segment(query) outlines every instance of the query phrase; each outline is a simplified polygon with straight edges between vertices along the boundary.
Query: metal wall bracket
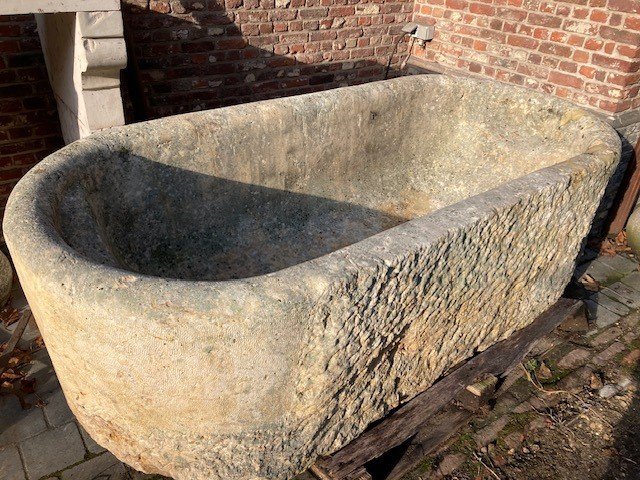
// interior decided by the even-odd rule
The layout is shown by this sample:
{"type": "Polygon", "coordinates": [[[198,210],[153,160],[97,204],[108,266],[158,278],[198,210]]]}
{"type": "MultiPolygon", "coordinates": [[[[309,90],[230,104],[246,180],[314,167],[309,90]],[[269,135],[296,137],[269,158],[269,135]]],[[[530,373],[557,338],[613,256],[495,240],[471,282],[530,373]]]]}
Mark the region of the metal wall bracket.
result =
{"type": "Polygon", "coordinates": [[[417,39],[419,45],[424,45],[425,42],[433,39],[435,32],[435,25],[422,25],[412,22],[405,24],[402,30],[405,34],[410,34],[416,41],[417,39]]]}

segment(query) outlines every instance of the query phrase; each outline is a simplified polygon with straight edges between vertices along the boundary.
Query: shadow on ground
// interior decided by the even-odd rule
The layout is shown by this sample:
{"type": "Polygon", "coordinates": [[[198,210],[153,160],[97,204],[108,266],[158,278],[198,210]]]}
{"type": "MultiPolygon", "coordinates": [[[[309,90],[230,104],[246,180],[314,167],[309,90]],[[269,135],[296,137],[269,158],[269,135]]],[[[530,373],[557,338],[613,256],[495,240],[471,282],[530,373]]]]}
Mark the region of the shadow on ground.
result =
{"type": "MultiPolygon", "coordinates": [[[[614,427],[614,440],[608,470],[602,478],[604,480],[618,480],[622,479],[631,480],[635,480],[640,479],[640,393],[636,391],[633,401],[622,418],[614,427]]],[[[630,372],[636,382],[640,383],[640,367],[636,366],[630,372]]]]}

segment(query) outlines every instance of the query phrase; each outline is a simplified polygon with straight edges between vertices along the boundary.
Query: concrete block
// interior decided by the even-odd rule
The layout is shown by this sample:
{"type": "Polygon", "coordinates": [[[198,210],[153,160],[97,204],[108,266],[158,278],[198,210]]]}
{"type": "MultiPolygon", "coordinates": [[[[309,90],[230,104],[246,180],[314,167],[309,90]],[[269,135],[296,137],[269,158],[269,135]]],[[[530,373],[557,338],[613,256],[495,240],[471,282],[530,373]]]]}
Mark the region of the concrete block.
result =
{"type": "Polygon", "coordinates": [[[59,427],[71,421],[75,420],[75,418],[69,407],[61,389],[58,389],[46,396],[45,400],[46,404],[43,409],[48,424],[53,427],[59,427]]]}
{"type": "Polygon", "coordinates": [[[638,268],[638,264],[629,259],[624,257],[620,255],[610,256],[603,255],[603,256],[598,257],[597,261],[609,267],[615,271],[621,274],[625,275],[637,270],[638,268]]]}
{"type": "Polygon", "coordinates": [[[30,479],[39,479],[44,476],[54,473],[83,460],[86,452],[76,423],[69,423],[54,430],[48,430],[20,444],[26,472],[30,479]]]}
{"type": "Polygon", "coordinates": [[[61,473],[61,480],[128,480],[128,476],[124,466],[120,461],[111,454],[107,452],[97,456],[87,461],[66,470],[61,473]]]}
{"type": "Polygon", "coordinates": [[[627,275],[622,278],[621,282],[635,290],[640,291],[640,272],[636,271],[633,272],[627,275]]]}
{"type": "Polygon", "coordinates": [[[11,446],[0,449],[0,473],[2,480],[24,480],[26,479],[19,453],[17,447],[11,446]]]}
{"type": "Polygon", "coordinates": [[[597,328],[604,328],[613,324],[617,323],[620,319],[620,315],[617,314],[600,305],[592,300],[586,300],[585,303],[587,307],[587,312],[590,320],[596,323],[597,328]]]}
{"type": "Polygon", "coordinates": [[[119,11],[94,11],[92,12],[83,12],[78,14],[79,27],[83,37],[88,38],[96,38],[123,37],[123,25],[122,16],[119,11]]]}
{"type": "Polygon", "coordinates": [[[623,304],[630,309],[640,309],[640,291],[638,291],[621,282],[617,282],[607,287],[603,287],[600,292],[601,293],[623,304]]]}
{"type": "Polygon", "coordinates": [[[591,295],[590,299],[597,303],[599,306],[603,307],[612,312],[622,316],[627,314],[631,311],[628,307],[621,303],[604,294],[598,292],[591,295]]]}
{"type": "Polygon", "coordinates": [[[47,426],[41,409],[37,407],[33,407],[27,410],[22,409],[17,398],[13,396],[0,396],[0,447],[20,442],[26,439],[34,436],[45,430],[47,426]]]}

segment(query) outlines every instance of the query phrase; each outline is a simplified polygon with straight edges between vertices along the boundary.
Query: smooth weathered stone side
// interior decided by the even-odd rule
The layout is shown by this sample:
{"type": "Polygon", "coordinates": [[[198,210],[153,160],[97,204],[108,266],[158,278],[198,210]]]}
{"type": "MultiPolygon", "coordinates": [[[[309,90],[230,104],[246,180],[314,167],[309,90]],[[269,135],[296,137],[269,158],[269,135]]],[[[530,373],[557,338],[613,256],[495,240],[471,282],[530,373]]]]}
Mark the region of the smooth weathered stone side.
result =
{"type": "Polygon", "coordinates": [[[640,208],[636,207],[632,214],[630,216],[627,222],[626,227],[627,237],[629,245],[637,255],[640,253],[640,208]]]}
{"type": "Polygon", "coordinates": [[[558,299],[573,270],[574,261],[621,149],[614,130],[574,106],[524,90],[466,79],[417,76],[327,92],[169,118],[114,130],[73,144],[40,163],[16,187],[8,205],[4,230],[17,269],[72,411],[95,440],[135,468],[183,479],[282,479],[306,469],[318,455],[333,452],[357,436],[371,422],[428,387],[451,367],[526,325],[558,299]]]}
{"type": "Polygon", "coordinates": [[[10,296],[13,283],[13,270],[10,263],[8,259],[4,254],[5,253],[0,252],[0,308],[5,305],[10,296]]]}

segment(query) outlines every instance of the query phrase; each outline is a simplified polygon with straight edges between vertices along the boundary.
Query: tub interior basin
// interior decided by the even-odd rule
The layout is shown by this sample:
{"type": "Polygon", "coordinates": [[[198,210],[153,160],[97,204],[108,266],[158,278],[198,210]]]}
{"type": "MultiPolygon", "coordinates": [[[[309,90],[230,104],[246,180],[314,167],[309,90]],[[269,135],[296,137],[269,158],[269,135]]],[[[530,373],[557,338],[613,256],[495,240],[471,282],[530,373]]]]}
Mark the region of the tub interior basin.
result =
{"type": "Polygon", "coordinates": [[[53,221],[64,241],[81,254],[97,262],[148,275],[195,280],[229,280],[267,274],[329,253],[395,226],[497,186],[502,183],[585,152],[592,140],[582,134],[584,112],[557,110],[557,103],[536,95],[519,96],[486,82],[427,81],[423,82],[395,80],[377,83],[374,100],[353,88],[188,114],[129,126],[96,136],[82,147],[91,151],[75,155],[65,181],[59,183],[53,221]]]}

